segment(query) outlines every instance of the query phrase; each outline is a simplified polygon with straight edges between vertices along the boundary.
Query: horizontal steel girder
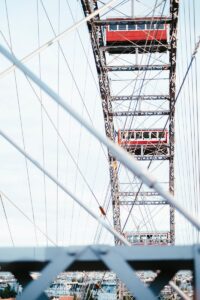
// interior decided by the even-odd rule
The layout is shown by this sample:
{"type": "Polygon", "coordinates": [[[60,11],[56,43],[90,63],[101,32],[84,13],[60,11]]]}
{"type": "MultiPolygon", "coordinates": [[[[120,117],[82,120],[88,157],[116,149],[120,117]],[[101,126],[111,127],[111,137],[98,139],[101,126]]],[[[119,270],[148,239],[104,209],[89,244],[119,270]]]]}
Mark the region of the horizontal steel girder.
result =
{"type": "Polygon", "coordinates": [[[159,195],[158,193],[153,191],[154,192],[147,191],[149,192],[119,192],[119,196],[126,196],[124,197],[133,196],[139,196],[143,197],[146,196],[144,197],[149,196],[159,196],[159,195]]]}
{"type": "Polygon", "coordinates": [[[114,66],[107,66],[103,67],[108,71],[110,72],[123,71],[153,71],[170,70],[170,65],[168,64],[164,64],[166,65],[132,65],[114,66]]]}
{"type": "Polygon", "coordinates": [[[146,101],[150,100],[148,101],[157,100],[170,100],[169,95],[123,95],[121,96],[113,96],[111,97],[111,101],[133,101],[131,100],[136,101],[146,101]]]}
{"type": "Polygon", "coordinates": [[[15,268],[20,268],[22,274],[24,269],[30,268],[30,271],[40,271],[46,265],[52,261],[56,261],[61,255],[66,255],[66,260],[69,256],[74,258],[74,262],[64,270],[73,271],[100,271],[108,269],[94,253],[99,253],[116,252],[125,260],[137,269],[145,270],[152,269],[156,269],[163,264],[165,265],[167,261],[173,264],[177,263],[177,268],[186,269],[190,269],[192,266],[192,262],[194,258],[194,248],[197,247],[200,251],[200,245],[194,246],[176,246],[150,247],[146,246],[142,247],[116,246],[116,247],[100,245],[100,246],[83,246],[59,247],[14,247],[16,248],[8,247],[0,247],[0,259],[1,271],[11,271],[15,268]]]}
{"type": "Polygon", "coordinates": [[[109,44],[108,42],[106,46],[101,46],[100,49],[102,51],[106,51],[110,53],[111,54],[126,54],[128,53],[135,54],[137,50],[138,53],[157,53],[155,52],[161,53],[165,52],[169,50],[169,44],[164,43],[154,44],[148,44],[146,43],[142,45],[142,44],[129,42],[128,41],[124,44],[121,44],[117,45],[111,42],[109,44]]]}
{"type": "Polygon", "coordinates": [[[166,200],[146,200],[136,201],[132,200],[134,201],[120,201],[120,205],[135,205],[133,206],[138,205],[166,205],[168,204],[166,200]]]}
{"type": "Polygon", "coordinates": [[[154,155],[150,156],[150,155],[139,156],[135,155],[134,157],[136,160],[143,161],[159,160],[169,160],[170,158],[170,156],[168,155],[154,155]]]}
{"type": "Polygon", "coordinates": [[[111,113],[108,114],[111,116],[117,117],[121,117],[125,116],[123,117],[134,116],[162,116],[171,114],[169,110],[163,111],[159,111],[159,110],[157,111],[119,111],[111,113]]]}
{"type": "Polygon", "coordinates": [[[158,21],[161,24],[168,24],[172,21],[171,20],[170,18],[161,18],[157,19],[152,19],[148,20],[144,19],[136,20],[131,19],[129,20],[106,20],[108,19],[94,21],[94,24],[98,26],[113,25],[125,25],[132,24],[130,25],[139,24],[145,24],[158,21]]]}

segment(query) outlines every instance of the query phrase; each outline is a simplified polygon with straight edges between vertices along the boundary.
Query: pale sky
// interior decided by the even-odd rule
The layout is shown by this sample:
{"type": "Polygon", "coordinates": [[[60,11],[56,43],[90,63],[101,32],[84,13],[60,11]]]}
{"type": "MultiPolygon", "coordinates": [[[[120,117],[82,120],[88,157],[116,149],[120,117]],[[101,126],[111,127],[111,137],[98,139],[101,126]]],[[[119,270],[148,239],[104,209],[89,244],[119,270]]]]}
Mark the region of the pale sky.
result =
{"type": "MultiPolygon", "coordinates": [[[[23,148],[22,135],[19,114],[20,109],[26,151],[42,164],[44,155],[44,162],[47,169],[95,211],[99,214],[98,204],[79,174],[66,149],[66,145],[76,161],[99,202],[103,206],[104,201],[109,202],[110,192],[106,198],[109,181],[109,172],[106,153],[95,139],[89,135],[86,131],[35,86],[31,86],[23,74],[16,70],[17,89],[16,91],[14,72],[0,77],[0,127],[23,148]],[[65,144],[58,138],[51,122],[55,124],[65,144]],[[42,98],[42,102],[45,108],[41,113],[41,105],[36,95],[42,98]],[[47,118],[46,111],[52,122],[47,118]]],[[[48,179],[44,179],[43,174],[28,162],[28,168],[30,183],[30,191],[27,176],[25,159],[1,138],[0,143],[0,190],[8,197],[32,220],[34,215],[36,225],[45,232],[47,223],[47,233],[51,239],[60,245],[79,244],[90,244],[94,242],[97,223],[75,204],[48,179]],[[45,212],[45,198],[47,207],[47,216],[45,212]],[[31,198],[33,205],[33,213],[31,207],[31,198]]],[[[64,58],[56,43],[40,55],[41,67],[41,78],[64,98],[68,103],[88,120],[92,122],[97,129],[104,132],[101,102],[98,89],[98,80],[88,33],[86,25],[82,25],[79,30],[87,58],[86,58],[76,31],[69,34],[61,40],[61,46],[64,52],[64,58]],[[77,82],[73,82],[68,66],[77,82]],[[77,92],[76,83],[79,89],[77,92]]],[[[197,121],[199,113],[199,108],[195,83],[191,74],[178,101],[176,128],[176,199],[193,212],[199,213],[199,165],[199,157],[197,152],[199,140],[197,121]],[[194,105],[187,105],[193,101],[194,105]]],[[[37,23],[37,0],[21,1],[7,0],[7,7],[13,52],[20,59],[33,51],[41,45],[54,37],[53,33],[40,1],[38,1],[39,21],[37,23]]],[[[181,1],[178,39],[178,63],[177,82],[179,86],[191,57],[195,42],[199,34],[199,1],[181,1]],[[196,25],[194,29],[193,3],[195,7],[196,25]]],[[[15,245],[36,245],[46,245],[46,238],[37,231],[35,237],[34,226],[3,196],[3,201],[6,211],[7,218],[15,245]]],[[[73,24],[67,0],[51,1],[44,0],[43,3],[57,35],[73,24]]],[[[10,40],[6,12],[5,1],[0,1],[0,43],[6,47],[4,36],[10,45],[10,40]]],[[[194,235],[183,221],[177,221],[177,241],[183,243],[194,240],[194,235]]],[[[3,209],[0,202],[0,214],[2,221],[2,229],[0,233],[0,245],[12,245],[3,209]]],[[[155,1],[135,1],[135,15],[139,16],[146,14],[155,1]]],[[[77,21],[83,18],[80,1],[68,1],[74,17],[77,21]]],[[[40,77],[39,57],[37,56],[25,64],[40,77]]],[[[154,175],[165,181],[168,171],[166,165],[157,168],[154,175]]],[[[164,93],[168,85],[152,82],[151,88],[164,93]]],[[[143,126],[150,127],[156,119],[144,120],[135,120],[136,127],[142,122],[143,126]]],[[[101,243],[113,243],[111,235],[103,231],[101,243]]],[[[0,72],[10,66],[9,62],[1,56],[0,61],[0,72]]],[[[115,81],[112,87],[112,92],[116,91],[121,88],[123,83],[115,81]]],[[[158,225],[157,230],[162,227],[162,219],[164,214],[158,214],[156,218],[158,225]]],[[[130,2],[120,8],[124,13],[129,14],[130,8],[130,2]]],[[[122,221],[127,216],[127,209],[122,208],[122,221]]],[[[162,127],[165,122],[161,120],[157,121],[157,127],[162,127]]],[[[107,216],[112,224],[111,206],[107,216]]],[[[119,129],[123,121],[118,120],[115,125],[119,129]]],[[[148,57],[142,58],[140,54],[139,60],[148,62],[148,57]]],[[[154,162],[152,170],[158,166],[160,162],[154,162]]],[[[118,16],[118,13],[111,11],[110,16],[118,16]]],[[[192,68],[193,78],[195,78],[195,68],[192,68]]],[[[199,53],[196,63],[199,67],[199,53]]],[[[128,57],[133,63],[135,58],[128,57]]],[[[161,14],[161,7],[156,12],[161,14]]],[[[133,91],[131,86],[127,92],[133,91]]],[[[117,80],[116,74],[112,78],[117,80]]]]}

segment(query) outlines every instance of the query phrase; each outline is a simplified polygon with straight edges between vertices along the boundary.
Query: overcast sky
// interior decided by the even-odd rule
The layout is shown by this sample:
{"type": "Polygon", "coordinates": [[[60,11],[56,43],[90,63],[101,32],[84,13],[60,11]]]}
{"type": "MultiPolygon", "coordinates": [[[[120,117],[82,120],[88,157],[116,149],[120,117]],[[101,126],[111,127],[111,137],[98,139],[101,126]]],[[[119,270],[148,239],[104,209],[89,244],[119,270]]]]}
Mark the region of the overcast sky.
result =
{"type": "MultiPolygon", "coordinates": [[[[99,215],[98,202],[103,206],[104,201],[108,202],[110,198],[109,183],[109,172],[106,151],[102,146],[66,113],[60,108],[36,86],[28,81],[25,76],[17,70],[0,76],[0,127],[13,139],[37,160],[93,210],[99,215]],[[70,157],[69,151],[73,157],[93,192],[87,186],[70,157]],[[55,128],[59,131],[60,138],[57,134],[55,128]],[[41,110],[41,99],[44,109],[41,110]]],[[[33,222],[56,243],[61,245],[93,243],[98,223],[80,208],[54,184],[39,171],[23,158],[20,154],[1,138],[0,143],[0,190],[2,194],[3,206],[0,202],[0,213],[1,221],[0,241],[1,245],[11,245],[13,240],[15,245],[43,245],[47,243],[45,236],[38,230],[34,230],[33,222]],[[6,197],[10,199],[17,207],[13,206],[6,197]]],[[[56,43],[25,64],[64,98],[67,102],[100,131],[104,133],[104,128],[101,104],[98,87],[98,81],[89,37],[86,25],[82,25],[79,29],[79,36],[76,31],[67,34],[61,41],[60,49],[56,43]]],[[[72,13],[74,19],[78,21],[83,18],[80,1],[54,0],[41,2],[36,0],[24,1],[7,0],[0,2],[0,43],[7,47],[12,44],[12,49],[16,56],[21,59],[55,36],[51,27],[52,25],[56,35],[73,24],[72,13]]],[[[176,185],[176,199],[188,208],[194,213],[199,214],[199,157],[197,152],[199,143],[198,120],[199,109],[198,98],[198,75],[194,66],[182,91],[178,104],[176,130],[177,134],[176,185]]],[[[191,57],[192,52],[199,33],[199,1],[185,1],[181,2],[178,41],[178,67],[177,82],[179,86],[191,57]]],[[[178,231],[177,238],[178,242],[192,241],[196,236],[182,220],[177,225],[178,231]]],[[[135,1],[135,15],[140,16],[149,12],[149,7],[154,5],[156,1],[135,1]]],[[[168,170],[164,165],[154,171],[156,176],[163,177],[163,182],[168,174],[168,170]]],[[[9,67],[10,63],[1,55],[0,62],[0,72],[9,67]]],[[[100,241],[106,243],[113,243],[112,237],[104,231],[100,241]]],[[[158,82],[152,84],[151,89],[156,88],[164,93],[165,85],[160,86],[158,82]]],[[[130,12],[130,2],[119,9],[128,15],[130,12]]],[[[157,214],[158,229],[162,229],[161,215],[157,214]]],[[[121,83],[115,82],[112,92],[120,87],[121,83]]],[[[127,209],[123,208],[122,220],[128,214],[127,209]]],[[[111,206],[108,213],[108,218],[112,224],[111,206]]],[[[146,120],[143,126],[148,127],[152,125],[146,120]]],[[[120,119],[116,124],[117,129],[122,125],[120,119]]],[[[109,16],[119,16],[117,12],[112,12],[109,16]]],[[[196,62],[196,67],[199,67],[199,53],[196,62]]],[[[157,126],[162,127],[164,122],[162,119],[157,126]]],[[[129,56],[128,61],[136,59],[129,56]]],[[[161,7],[156,12],[161,14],[161,7]]],[[[129,229],[134,225],[130,222],[129,229]]],[[[145,57],[143,63],[149,59],[145,57]]],[[[140,122],[136,120],[136,127],[140,122]]],[[[165,15],[168,8],[166,4],[165,15]]],[[[159,164],[154,163],[154,168],[159,164]]]]}

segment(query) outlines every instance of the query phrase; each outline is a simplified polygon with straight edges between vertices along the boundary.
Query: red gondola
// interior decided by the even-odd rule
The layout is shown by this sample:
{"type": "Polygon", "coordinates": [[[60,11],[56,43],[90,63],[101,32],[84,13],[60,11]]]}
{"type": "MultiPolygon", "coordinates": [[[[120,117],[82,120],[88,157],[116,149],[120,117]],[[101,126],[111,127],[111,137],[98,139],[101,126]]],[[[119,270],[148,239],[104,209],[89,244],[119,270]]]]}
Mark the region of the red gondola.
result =
{"type": "Polygon", "coordinates": [[[143,129],[139,130],[119,130],[118,133],[118,144],[122,146],[133,147],[139,145],[143,145],[162,144],[167,144],[168,142],[168,132],[167,130],[159,129],[153,129],[147,130],[143,129]]]}
{"type": "Polygon", "coordinates": [[[123,147],[127,149],[127,151],[132,152],[136,155],[153,155],[156,153],[161,155],[163,154],[167,154],[168,152],[168,130],[158,129],[144,130],[146,129],[139,129],[137,130],[119,130],[118,133],[118,144],[123,147]]]}
{"type": "MultiPolygon", "coordinates": [[[[107,19],[110,21],[113,21],[113,24],[107,25],[106,28],[106,46],[113,46],[140,45],[141,47],[138,48],[140,52],[143,51],[142,46],[147,47],[147,45],[151,44],[151,46],[159,45],[160,49],[157,47],[156,51],[162,52],[167,50],[166,46],[167,42],[167,33],[168,25],[165,23],[163,23],[163,17],[161,22],[161,17],[156,17],[152,18],[148,17],[149,18],[133,18],[135,19],[128,18],[124,19],[120,18],[107,19]]],[[[146,47],[145,51],[148,51],[146,47]]],[[[113,49],[110,51],[114,51],[113,49]]]]}

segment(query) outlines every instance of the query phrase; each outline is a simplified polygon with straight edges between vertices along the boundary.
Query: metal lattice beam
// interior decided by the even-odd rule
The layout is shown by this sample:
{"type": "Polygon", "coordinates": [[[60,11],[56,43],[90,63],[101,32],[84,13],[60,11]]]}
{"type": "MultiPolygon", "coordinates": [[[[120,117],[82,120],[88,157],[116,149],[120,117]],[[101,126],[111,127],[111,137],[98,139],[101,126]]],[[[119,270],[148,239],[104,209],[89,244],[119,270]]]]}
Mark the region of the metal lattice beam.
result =
{"type": "Polygon", "coordinates": [[[124,95],[120,96],[113,96],[111,97],[111,101],[146,101],[163,100],[169,100],[169,95],[124,95]]]}
{"type": "Polygon", "coordinates": [[[107,66],[103,67],[109,72],[113,72],[124,71],[126,72],[131,71],[159,71],[170,70],[170,65],[168,64],[164,64],[166,65],[131,65],[113,66],[107,66]]]}
{"type": "Polygon", "coordinates": [[[169,51],[169,44],[163,43],[155,45],[148,45],[148,44],[144,46],[136,43],[132,44],[127,42],[127,45],[114,45],[111,43],[105,46],[101,46],[100,49],[100,50],[104,51],[108,51],[109,53],[113,54],[128,53],[133,54],[137,52],[140,53],[152,53],[157,52],[162,53],[167,51],[168,49],[169,51]]]}
{"type": "Polygon", "coordinates": [[[139,23],[140,25],[144,24],[148,24],[152,23],[152,21],[159,21],[159,24],[167,24],[171,23],[171,19],[169,18],[165,18],[159,17],[159,19],[156,19],[152,20],[152,17],[150,20],[142,19],[144,20],[140,19],[139,21],[135,20],[128,19],[124,20],[112,20],[107,19],[95,21],[95,25],[99,26],[112,25],[134,25],[139,23]]]}
{"type": "Polygon", "coordinates": [[[26,280],[22,294],[17,296],[17,300],[27,300],[46,299],[44,292],[49,286],[52,281],[63,271],[113,271],[126,285],[132,295],[139,299],[149,299],[156,300],[158,295],[166,284],[171,284],[169,282],[177,271],[184,270],[189,270],[193,271],[194,281],[195,300],[200,300],[199,286],[200,270],[200,245],[190,246],[165,246],[159,247],[155,246],[115,247],[101,245],[101,246],[72,247],[64,248],[55,247],[39,248],[0,248],[0,259],[1,271],[14,273],[18,269],[18,280],[22,283],[25,277],[26,280]],[[160,270],[159,274],[153,282],[148,287],[140,281],[135,272],[141,270],[160,270]],[[36,281],[26,275],[32,271],[40,272],[40,276],[36,281]]]}
{"type": "MultiPolygon", "coordinates": [[[[98,26],[95,25],[95,21],[99,21],[100,19],[98,14],[94,19],[92,19],[87,23],[91,41],[98,75],[102,104],[103,114],[104,120],[105,130],[107,137],[114,141],[115,139],[113,117],[108,113],[112,111],[110,85],[108,76],[106,68],[106,57],[104,52],[100,51],[100,48],[103,44],[103,36],[102,29],[98,26]]],[[[113,220],[114,228],[119,232],[121,232],[120,210],[118,191],[119,193],[119,185],[117,169],[117,162],[110,152],[108,152],[109,168],[110,174],[111,188],[112,204],[113,210],[113,220]]],[[[85,0],[81,0],[81,2],[85,16],[85,17],[93,11],[98,9],[96,2],[92,2],[85,0]]],[[[115,237],[115,244],[120,243],[115,237]]]]}
{"type": "MultiPolygon", "coordinates": [[[[178,11],[179,1],[175,0],[170,0],[170,17],[166,19],[169,24],[169,43],[168,47],[169,53],[169,63],[148,65],[140,65],[136,64],[130,65],[113,66],[107,65],[105,51],[109,51],[109,53],[120,53],[122,45],[105,45],[103,37],[102,25],[104,25],[114,23],[100,19],[99,15],[89,21],[88,26],[98,74],[99,78],[99,83],[101,95],[106,135],[114,141],[114,129],[113,118],[120,116],[144,116],[169,115],[169,151],[159,153],[155,148],[155,152],[150,155],[135,155],[135,158],[140,161],[169,160],[169,189],[173,194],[174,188],[174,112],[176,69],[176,50],[178,11]],[[160,99],[158,95],[152,96],[146,95],[146,98],[139,98],[132,96],[117,96],[111,95],[109,84],[108,72],[127,72],[131,71],[169,71],[169,96],[164,95],[160,99]],[[141,100],[139,99],[150,100],[169,100],[169,110],[161,111],[119,111],[113,112],[112,105],[112,101],[121,101],[141,100]]],[[[115,229],[121,232],[120,213],[120,201],[119,196],[120,189],[118,177],[118,169],[117,162],[113,156],[109,153],[109,163],[111,183],[111,189],[113,209],[113,217],[115,229]]],[[[81,0],[84,12],[86,16],[97,9],[97,1],[87,0],[81,0]]],[[[170,223],[171,243],[174,244],[175,231],[174,212],[174,208],[170,207],[170,223]]],[[[129,45],[134,49],[138,48],[138,53],[140,50],[140,45],[129,45]]],[[[132,148],[124,148],[130,153],[134,152],[132,148]]],[[[121,23],[121,20],[115,20],[116,24],[121,23]]],[[[159,48],[157,48],[157,52],[160,52],[159,48]]],[[[150,47],[148,50],[151,52],[150,47]]]]}
{"type": "Polygon", "coordinates": [[[151,191],[145,192],[138,192],[140,193],[136,192],[132,192],[130,191],[128,192],[120,192],[119,195],[125,197],[130,197],[138,195],[140,197],[145,197],[154,196],[158,196],[160,195],[156,192],[149,192],[151,191]]]}
{"type": "MultiPolygon", "coordinates": [[[[169,163],[169,190],[172,195],[174,195],[174,153],[175,131],[175,109],[176,87],[176,65],[177,43],[177,28],[178,22],[179,4],[179,0],[170,0],[170,16],[172,21],[170,24],[170,80],[169,88],[170,102],[170,106],[169,129],[170,156],[169,163]]],[[[170,207],[170,228],[171,244],[175,244],[175,212],[174,207],[170,207]]]]}
{"type": "Polygon", "coordinates": [[[111,113],[109,113],[109,115],[119,117],[137,116],[165,116],[170,114],[170,111],[167,110],[163,111],[158,111],[160,110],[154,111],[133,111],[127,110],[129,111],[115,111],[111,113]]]}
{"type": "Polygon", "coordinates": [[[135,159],[139,161],[154,161],[159,160],[157,161],[162,160],[168,160],[171,158],[167,155],[151,155],[153,156],[147,155],[143,155],[145,156],[135,156],[135,159]]]}
{"type": "Polygon", "coordinates": [[[167,201],[163,200],[143,200],[133,201],[135,200],[131,201],[129,200],[127,201],[120,201],[120,205],[157,205],[155,206],[160,205],[168,205],[167,201]]]}

